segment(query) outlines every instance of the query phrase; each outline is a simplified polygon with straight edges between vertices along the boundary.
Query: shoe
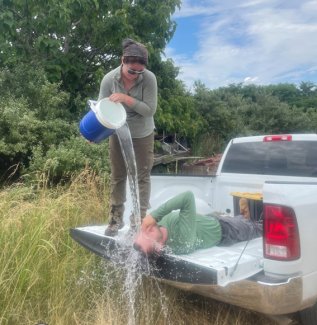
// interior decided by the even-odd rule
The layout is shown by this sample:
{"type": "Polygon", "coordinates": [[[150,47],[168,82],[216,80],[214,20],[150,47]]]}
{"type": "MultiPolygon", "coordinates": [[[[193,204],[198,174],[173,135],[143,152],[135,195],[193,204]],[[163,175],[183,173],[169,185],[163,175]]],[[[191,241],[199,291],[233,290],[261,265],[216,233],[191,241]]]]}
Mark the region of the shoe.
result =
{"type": "Polygon", "coordinates": [[[106,229],[105,228],[105,233],[104,233],[106,236],[113,237],[117,235],[118,235],[118,230],[122,228],[123,228],[124,224],[124,222],[119,222],[121,223],[110,223],[106,229]]]}
{"type": "Polygon", "coordinates": [[[117,235],[119,229],[123,228],[124,224],[124,222],[122,221],[124,209],[124,206],[122,205],[112,205],[111,208],[108,218],[109,223],[107,228],[105,229],[105,233],[103,233],[107,236],[113,237],[117,235]]]}

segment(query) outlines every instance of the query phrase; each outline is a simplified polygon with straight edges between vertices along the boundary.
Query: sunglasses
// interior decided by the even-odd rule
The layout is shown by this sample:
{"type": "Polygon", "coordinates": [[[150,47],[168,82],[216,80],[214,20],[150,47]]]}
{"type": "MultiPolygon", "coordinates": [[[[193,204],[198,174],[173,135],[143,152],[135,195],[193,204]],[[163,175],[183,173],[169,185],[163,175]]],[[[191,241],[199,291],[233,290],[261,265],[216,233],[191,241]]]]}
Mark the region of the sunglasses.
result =
{"type": "Polygon", "coordinates": [[[128,68],[128,73],[132,75],[139,74],[137,75],[143,74],[145,70],[137,71],[139,70],[129,69],[128,68]]]}

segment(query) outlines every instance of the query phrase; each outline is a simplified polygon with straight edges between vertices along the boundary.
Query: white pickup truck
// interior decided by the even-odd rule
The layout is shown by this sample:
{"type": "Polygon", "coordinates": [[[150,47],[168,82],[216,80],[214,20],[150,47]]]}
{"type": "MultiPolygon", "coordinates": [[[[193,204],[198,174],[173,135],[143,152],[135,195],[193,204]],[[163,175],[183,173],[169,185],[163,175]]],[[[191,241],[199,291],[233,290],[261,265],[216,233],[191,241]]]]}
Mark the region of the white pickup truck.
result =
{"type": "MultiPolygon", "coordinates": [[[[225,247],[215,247],[199,250],[189,255],[165,255],[153,261],[152,275],[173,286],[268,315],[283,315],[300,311],[301,324],[317,324],[317,164],[317,134],[291,134],[279,135],[244,137],[232,139],[225,150],[215,176],[200,176],[162,175],[152,176],[152,187],[151,206],[155,208],[170,197],[189,189],[194,193],[198,212],[203,213],[217,212],[233,215],[239,213],[237,206],[237,198],[231,194],[239,192],[243,195],[261,195],[262,201],[249,200],[250,217],[258,221],[263,221],[263,237],[225,247]]],[[[110,257],[99,247],[105,242],[104,227],[96,226],[71,229],[71,234],[74,239],[87,248],[104,257],[110,257]]],[[[130,214],[128,201],[126,220],[130,214]]]]}

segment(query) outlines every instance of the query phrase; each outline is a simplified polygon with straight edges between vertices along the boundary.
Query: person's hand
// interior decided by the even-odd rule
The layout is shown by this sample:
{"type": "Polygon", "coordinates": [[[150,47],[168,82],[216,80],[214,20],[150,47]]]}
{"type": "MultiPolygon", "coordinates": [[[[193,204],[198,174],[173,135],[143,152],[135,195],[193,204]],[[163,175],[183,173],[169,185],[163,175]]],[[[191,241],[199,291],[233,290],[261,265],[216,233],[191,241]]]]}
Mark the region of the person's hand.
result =
{"type": "Polygon", "coordinates": [[[150,227],[156,224],[156,221],[150,214],[148,215],[142,220],[141,228],[144,232],[145,231],[150,227]]]}
{"type": "Polygon", "coordinates": [[[121,102],[125,103],[127,95],[120,93],[114,93],[109,96],[109,100],[114,102],[117,103],[123,103],[121,102]]]}
{"type": "Polygon", "coordinates": [[[135,104],[135,99],[132,97],[125,94],[119,93],[114,93],[109,96],[109,100],[114,102],[117,103],[124,103],[125,105],[132,106],[135,104]]]}

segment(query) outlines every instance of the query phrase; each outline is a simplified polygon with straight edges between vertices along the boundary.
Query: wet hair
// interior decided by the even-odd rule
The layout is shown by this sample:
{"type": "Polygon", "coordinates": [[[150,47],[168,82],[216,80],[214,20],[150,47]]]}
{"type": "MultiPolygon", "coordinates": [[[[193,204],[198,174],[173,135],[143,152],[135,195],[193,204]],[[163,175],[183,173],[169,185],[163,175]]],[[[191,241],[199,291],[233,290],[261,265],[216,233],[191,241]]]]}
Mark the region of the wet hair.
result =
{"type": "Polygon", "coordinates": [[[142,252],[141,246],[138,244],[134,243],[133,246],[133,248],[139,252],[142,252]]]}
{"type": "Polygon", "coordinates": [[[145,46],[142,44],[133,40],[128,38],[123,40],[122,45],[123,51],[123,55],[124,59],[127,58],[127,60],[138,60],[134,62],[123,62],[126,63],[139,63],[143,65],[146,65],[148,61],[148,52],[145,46]]]}
{"type": "Polygon", "coordinates": [[[144,252],[139,244],[134,243],[133,246],[134,249],[139,253],[142,258],[146,258],[146,260],[149,256],[152,260],[153,258],[155,259],[159,258],[162,254],[162,252],[158,253],[160,252],[154,251],[147,253],[144,252]]]}
{"type": "Polygon", "coordinates": [[[139,244],[134,243],[133,246],[134,249],[139,253],[141,257],[146,258],[148,257],[146,256],[150,256],[154,253],[148,253],[148,254],[144,252],[139,244]]]}

